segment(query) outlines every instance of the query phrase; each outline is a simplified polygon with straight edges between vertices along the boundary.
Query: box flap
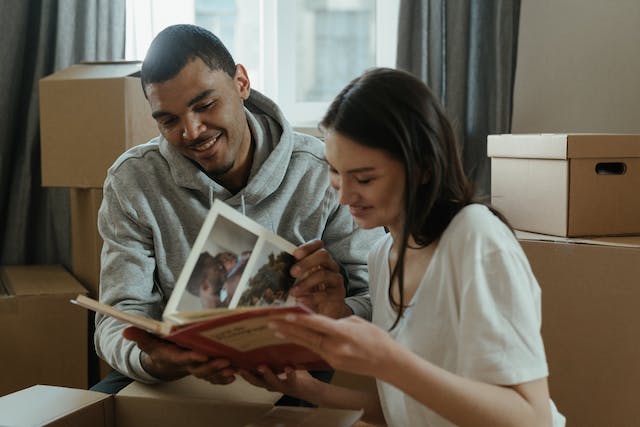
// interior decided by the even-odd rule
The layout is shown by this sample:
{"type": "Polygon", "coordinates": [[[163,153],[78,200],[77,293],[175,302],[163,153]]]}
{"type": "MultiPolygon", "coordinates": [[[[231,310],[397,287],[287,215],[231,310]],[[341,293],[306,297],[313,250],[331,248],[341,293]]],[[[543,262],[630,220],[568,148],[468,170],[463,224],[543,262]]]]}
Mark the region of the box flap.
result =
{"type": "Polygon", "coordinates": [[[246,382],[243,378],[238,376],[236,380],[232,383],[227,385],[214,385],[205,381],[192,376],[189,376],[178,380],[166,383],[152,384],[145,384],[137,382],[133,382],[118,393],[119,396],[144,397],[162,398],[180,396],[181,398],[206,399],[211,401],[222,402],[273,404],[283,395],[281,393],[271,392],[254,386],[246,382]]]}
{"type": "Polygon", "coordinates": [[[78,294],[86,294],[86,289],[68,272],[61,265],[29,265],[25,266],[4,266],[0,268],[0,274],[3,284],[9,295],[19,296],[34,295],[60,295],[69,294],[74,296],[78,294]]]}
{"type": "Polygon", "coordinates": [[[487,153],[489,157],[529,158],[546,159],[593,158],[613,158],[640,157],[640,135],[624,134],[503,134],[499,135],[489,135],[487,141],[487,153]]]}
{"type": "Polygon", "coordinates": [[[76,64],[45,77],[41,80],[51,81],[56,80],[82,80],[99,79],[118,78],[131,76],[135,76],[141,69],[141,61],[119,61],[117,62],[89,62],[76,64]]]}
{"type": "Polygon", "coordinates": [[[0,426],[38,426],[45,425],[95,403],[112,399],[110,395],[85,390],[45,385],[37,385],[9,394],[0,398],[0,426]]]}
{"type": "Polygon", "coordinates": [[[114,415],[118,427],[174,427],[178,426],[199,427],[223,426],[228,427],[241,427],[259,418],[270,410],[274,406],[267,404],[247,403],[241,402],[231,403],[217,402],[202,398],[185,398],[180,396],[164,397],[142,397],[124,396],[119,394],[115,396],[114,415]]]}
{"type": "Polygon", "coordinates": [[[354,425],[362,416],[364,410],[350,410],[323,408],[282,407],[275,407],[257,420],[244,427],[296,427],[300,426],[311,427],[322,427],[326,426],[343,427],[349,427],[354,425]]]}
{"type": "Polygon", "coordinates": [[[518,240],[541,241],[547,241],[563,243],[584,244],[604,246],[624,247],[635,248],[640,248],[640,236],[612,236],[583,238],[574,238],[557,236],[534,233],[518,230],[516,230],[516,236],[518,240]]]}
{"type": "Polygon", "coordinates": [[[567,134],[501,134],[499,135],[489,135],[487,139],[487,157],[531,158],[550,159],[567,159],[567,134]]]}

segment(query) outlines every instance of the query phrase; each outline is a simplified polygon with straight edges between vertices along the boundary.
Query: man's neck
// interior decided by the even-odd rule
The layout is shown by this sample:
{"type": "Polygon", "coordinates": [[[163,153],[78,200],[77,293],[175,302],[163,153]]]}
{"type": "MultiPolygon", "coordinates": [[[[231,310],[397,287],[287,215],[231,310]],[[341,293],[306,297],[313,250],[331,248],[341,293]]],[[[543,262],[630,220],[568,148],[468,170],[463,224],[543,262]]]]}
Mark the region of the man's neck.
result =
{"type": "Polygon", "coordinates": [[[249,142],[247,152],[241,157],[242,161],[238,168],[232,172],[226,174],[222,176],[214,177],[210,177],[213,179],[234,195],[241,191],[247,184],[249,180],[253,164],[255,149],[255,142],[249,129],[247,129],[249,136],[249,142]]]}

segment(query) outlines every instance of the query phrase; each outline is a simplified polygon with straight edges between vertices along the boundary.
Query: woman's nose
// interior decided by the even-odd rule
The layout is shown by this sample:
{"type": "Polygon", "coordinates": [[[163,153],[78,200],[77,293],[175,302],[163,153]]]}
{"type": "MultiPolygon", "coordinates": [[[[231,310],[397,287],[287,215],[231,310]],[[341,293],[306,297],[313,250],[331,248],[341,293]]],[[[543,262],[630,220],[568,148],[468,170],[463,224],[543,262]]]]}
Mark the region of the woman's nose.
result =
{"type": "Polygon", "coordinates": [[[339,194],[339,203],[343,205],[349,205],[352,199],[353,195],[352,190],[349,185],[345,183],[345,180],[343,180],[338,190],[339,194]]]}

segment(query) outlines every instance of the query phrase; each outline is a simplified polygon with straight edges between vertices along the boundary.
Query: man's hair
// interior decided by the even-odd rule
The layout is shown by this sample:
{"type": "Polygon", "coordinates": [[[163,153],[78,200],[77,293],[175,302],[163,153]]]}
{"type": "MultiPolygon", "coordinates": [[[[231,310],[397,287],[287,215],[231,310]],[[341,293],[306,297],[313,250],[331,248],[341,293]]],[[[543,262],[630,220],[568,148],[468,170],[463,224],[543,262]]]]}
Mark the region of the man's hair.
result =
{"type": "Polygon", "coordinates": [[[236,64],[231,54],[217,36],[205,29],[195,25],[179,24],[168,27],[159,33],[151,43],[141,68],[141,83],[146,96],[145,86],[151,83],[161,83],[174,77],[192,60],[199,58],[213,71],[222,70],[233,78],[236,71],[236,64]]]}

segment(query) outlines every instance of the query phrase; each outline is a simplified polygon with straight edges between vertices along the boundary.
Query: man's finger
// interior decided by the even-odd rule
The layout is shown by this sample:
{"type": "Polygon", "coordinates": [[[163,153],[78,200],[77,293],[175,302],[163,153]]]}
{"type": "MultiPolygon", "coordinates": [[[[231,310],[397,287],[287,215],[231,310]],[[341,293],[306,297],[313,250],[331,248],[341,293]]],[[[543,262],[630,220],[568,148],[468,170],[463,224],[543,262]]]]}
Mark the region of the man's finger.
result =
{"type": "Polygon", "coordinates": [[[290,291],[294,297],[301,296],[306,294],[310,294],[318,292],[325,292],[330,290],[330,288],[335,288],[340,289],[344,287],[342,276],[335,272],[322,269],[319,269],[312,274],[296,282],[290,291]]]}
{"type": "Polygon", "coordinates": [[[127,327],[123,332],[123,336],[127,339],[134,341],[140,349],[154,360],[158,359],[164,362],[182,365],[192,363],[200,363],[207,362],[209,357],[203,354],[182,348],[171,342],[164,340],[136,327],[127,327]]]}
{"type": "Polygon", "coordinates": [[[129,326],[123,330],[123,335],[126,339],[131,340],[137,342],[143,342],[149,339],[154,339],[153,335],[139,328],[133,326],[129,326]]]}
{"type": "Polygon", "coordinates": [[[166,344],[167,342],[139,328],[135,327],[128,327],[123,330],[123,336],[127,339],[136,342],[137,346],[143,351],[148,353],[158,347],[159,345],[166,344]]]}
{"type": "Polygon", "coordinates": [[[324,247],[324,244],[322,240],[314,240],[304,244],[300,246],[294,250],[293,255],[297,260],[300,260],[311,254],[324,247]]]}

